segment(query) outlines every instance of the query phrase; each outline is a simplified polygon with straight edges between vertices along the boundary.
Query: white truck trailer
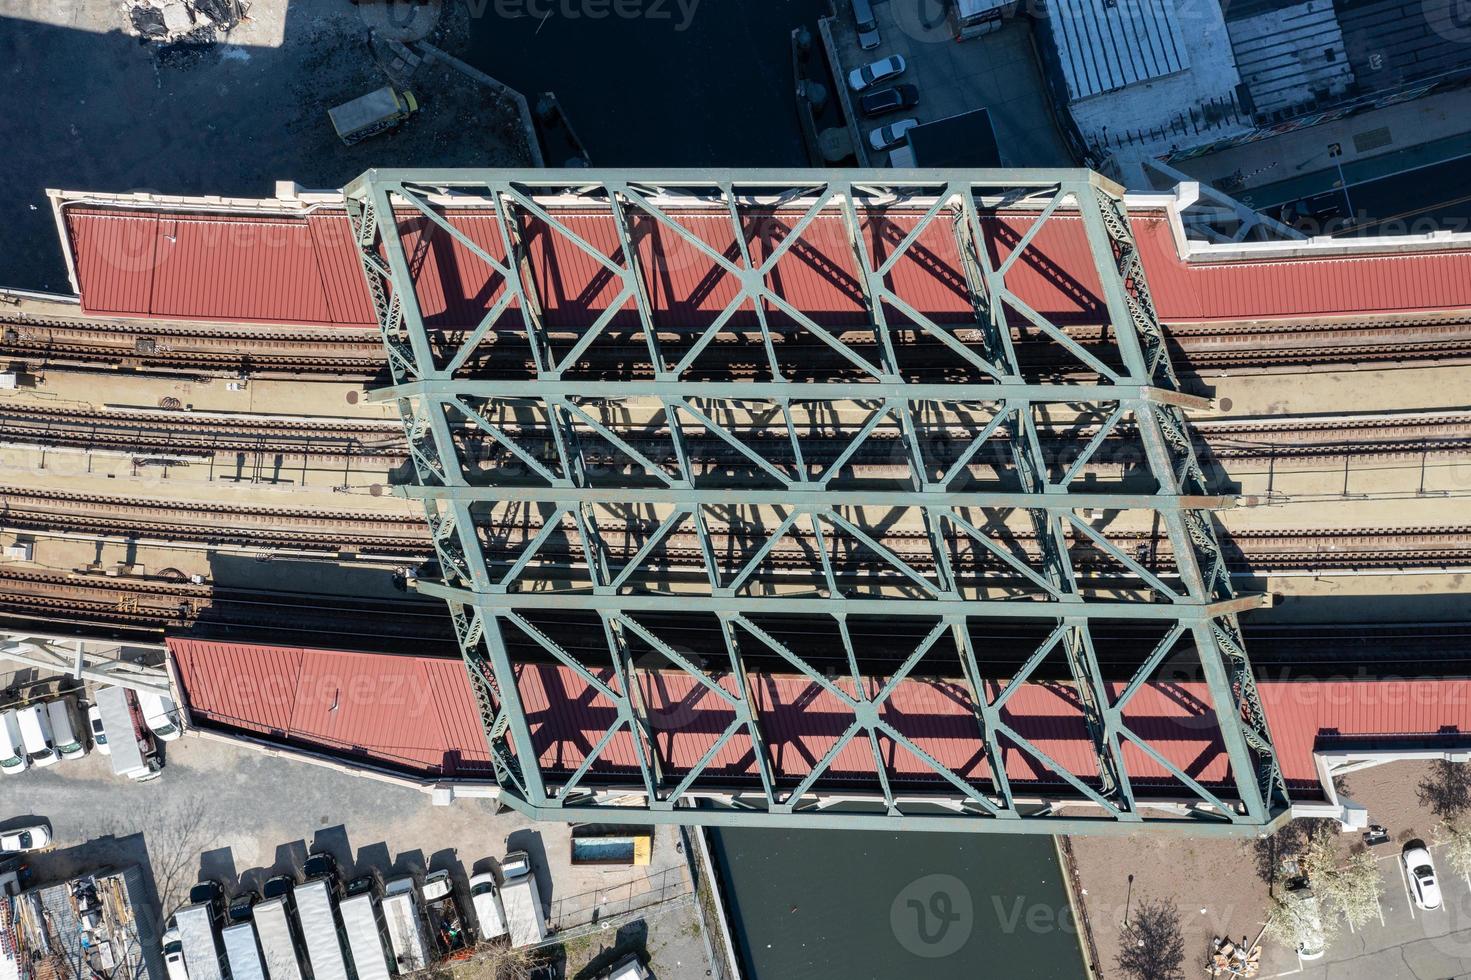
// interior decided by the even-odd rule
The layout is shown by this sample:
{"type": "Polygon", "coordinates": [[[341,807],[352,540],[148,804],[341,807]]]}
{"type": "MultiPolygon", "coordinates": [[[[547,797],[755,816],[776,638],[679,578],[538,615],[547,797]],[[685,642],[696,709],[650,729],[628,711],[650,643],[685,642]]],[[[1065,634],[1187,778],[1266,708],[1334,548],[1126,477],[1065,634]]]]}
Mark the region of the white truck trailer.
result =
{"type": "Polygon", "coordinates": [[[346,898],[339,903],[339,910],[358,980],[391,980],[387,948],[389,944],[385,939],[386,930],[379,914],[375,898],[371,893],[362,893],[346,898]]]}
{"type": "Polygon", "coordinates": [[[109,749],[109,760],[115,774],[137,781],[154,778],[159,774],[160,766],[151,734],[144,728],[130,692],[123,687],[100,687],[94,693],[94,702],[97,707],[109,749]]]}
{"type": "Polygon", "coordinates": [[[512,947],[538,945],[547,938],[546,921],[530,857],[523,851],[509,853],[502,861],[503,882],[500,892],[512,947]]]}
{"type": "Polygon", "coordinates": [[[219,910],[214,903],[204,902],[180,908],[175,914],[174,919],[182,943],[185,965],[191,980],[230,980],[230,975],[220,943],[218,928],[219,910]]]}
{"type": "Polygon", "coordinates": [[[254,927],[251,922],[245,921],[227,927],[221,932],[232,980],[266,980],[254,927]]]}
{"type": "Polygon", "coordinates": [[[348,969],[334,911],[334,897],[330,882],[325,879],[315,879],[298,886],[293,890],[304,943],[315,980],[349,980],[348,969]]]}
{"type": "MultiPolygon", "coordinates": [[[[252,916],[268,980],[307,980],[310,970],[304,977],[289,916],[291,897],[289,890],[282,894],[264,898],[253,907],[252,916]]],[[[268,882],[265,890],[270,891],[272,884],[268,882]]]]}

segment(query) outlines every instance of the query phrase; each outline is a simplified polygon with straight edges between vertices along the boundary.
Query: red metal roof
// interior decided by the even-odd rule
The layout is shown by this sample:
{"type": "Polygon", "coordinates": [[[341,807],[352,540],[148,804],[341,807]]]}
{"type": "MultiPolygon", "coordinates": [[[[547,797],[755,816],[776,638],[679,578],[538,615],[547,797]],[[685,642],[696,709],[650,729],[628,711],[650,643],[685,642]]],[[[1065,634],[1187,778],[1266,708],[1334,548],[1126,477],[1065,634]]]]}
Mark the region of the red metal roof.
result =
{"type": "MultiPolygon", "coordinates": [[[[84,311],[101,314],[314,325],[371,326],[374,318],[344,212],[324,208],[307,217],[178,213],[79,204],[63,211],[84,311]]],[[[1135,212],[1132,221],[1158,312],[1165,322],[1323,316],[1425,311],[1471,307],[1471,250],[1467,248],[1315,258],[1270,257],[1252,261],[1184,261],[1179,256],[1164,212],[1135,212]]],[[[736,293],[735,279],[691,241],[645,214],[634,212],[629,227],[656,320],[695,328],[719,315],[736,293]]],[[[418,297],[431,328],[474,327],[508,286],[489,264],[415,211],[398,215],[418,297]]],[[[847,234],[836,213],[818,216],[777,262],[768,284],[788,303],[829,326],[862,322],[862,295],[847,234]]],[[[1049,220],[1008,275],[1008,288],[1039,313],[1059,322],[1099,319],[1098,277],[1077,216],[1059,212],[1049,220]]],[[[532,279],[549,325],[587,325],[618,296],[622,283],[613,272],[557,228],[539,218],[518,214],[517,230],[527,245],[532,279]]],[[[889,271],[889,285],[905,303],[939,321],[961,322],[972,316],[956,247],[943,219],[928,226],[889,271]]],[[[623,264],[618,235],[608,210],[557,211],[558,222],[616,264],[623,264]]],[[[765,259],[786,239],[802,211],[788,209],[743,214],[743,229],[753,261],[765,259]]],[[[689,235],[738,265],[740,249],[727,214],[687,209],[672,216],[689,235]]],[[[920,211],[889,209],[863,215],[864,243],[877,263],[891,253],[920,218],[920,211]]],[[[506,255],[501,232],[491,211],[455,210],[447,219],[498,262],[506,255]]],[[[994,261],[1002,261],[1036,216],[1016,213],[984,220],[985,246],[994,261]]],[[[779,324],[785,314],[773,303],[768,313],[779,324]]],[[[632,317],[634,305],[625,299],[619,316],[632,317]]]]}
{"type": "Polygon", "coordinates": [[[459,661],[171,638],[167,643],[180,680],[183,695],[196,722],[239,731],[267,739],[424,776],[479,778],[491,776],[490,758],[463,665],[459,661]]]}
{"type": "MultiPolygon", "coordinates": [[[[459,661],[170,638],[169,645],[192,716],[206,724],[430,776],[488,777],[491,770],[473,694],[459,661]]],[[[1286,779],[1298,795],[1317,795],[1314,747],[1336,738],[1471,733],[1471,680],[1264,681],[1259,689],[1286,779]]],[[[773,770],[783,781],[799,781],[825,755],[852,720],[837,697],[803,676],[752,674],[748,678],[773,770]]],[[[617,717],[614,705],[568,667],[525,664],[519,668],[518,688],[543,768],[573,772],[617,717]]],[[[927,754],[967,779],[986,781],[988,770],[970,696],[959,682],[910,678],[898,684],[881,711],[883,718],[927,754]]],[[[1123,710],[1125,724],[1175,765],[1207,785],[1227,779],[1227,765],[1202,684],[1161,682],[1144,685],[1123,710]]],[[[639,678],[659,757],[671,773],[687,772],[701,760],[735,718],[729,703],[682,671],[644,671],[639,678]]],[[[1091,745],[1067,685],[1028,682],[1011,695],[1002,714],[1005,725],[1082,778],[1097,774],[1091,745]]],[[[710,759],[706,775],[750,781],[757,773],[749,735],[740,731],[710,759]]],[[[838,753],[824,779],[871,780],[875,764],[867,741],[859,738],[838,753]]],[[[1019,786],[1057,781],[1042,763],[1001,736],[1008,777],[1019,786]]],[[[606,745],[593,772],[631,776],[637,769],[636,747],[625,728],[606,745]]],[[[923,760],[885,738],[879,744],[892,779],[935,780],[923,760]]],[[[1137,746],[1125,741],[1125,761],[1135,785],[1167,785],[1173,777],[1137,746]]],[[[885,678],[867,678],[870,695],[880,690],[885,678]]],[[[734,680],[727,676],[717,683],[734,695],[734,680]]],[[[597,675],[616,691],[612,670],[597,675]]],[[[851,680],[833,682],[851,694],[851,680]]]]}
{"type": "Polygon", "coordinates": [[[376,322],[344,214],[303,217],[273,217],[71,207],[63,211],[85,312],[170,319],[338,326],[373,326],[376,322]]]}

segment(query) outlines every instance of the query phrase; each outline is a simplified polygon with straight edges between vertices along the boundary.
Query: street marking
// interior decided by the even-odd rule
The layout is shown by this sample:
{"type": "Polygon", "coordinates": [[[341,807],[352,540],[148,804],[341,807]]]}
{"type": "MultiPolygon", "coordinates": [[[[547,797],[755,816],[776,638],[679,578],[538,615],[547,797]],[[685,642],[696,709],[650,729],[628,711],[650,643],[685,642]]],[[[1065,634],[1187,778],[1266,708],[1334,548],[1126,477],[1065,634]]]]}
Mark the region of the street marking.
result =
{"type": "Polygon", "coordinates": [[[1400,866],[1400,875],[1402,886],[1404,890],[1408,908],[1412,919],[1416,919],[1414,908],[1414,902],[1411,896],[1408,881],[1408,870],[1401,861],[1400,866]]]}

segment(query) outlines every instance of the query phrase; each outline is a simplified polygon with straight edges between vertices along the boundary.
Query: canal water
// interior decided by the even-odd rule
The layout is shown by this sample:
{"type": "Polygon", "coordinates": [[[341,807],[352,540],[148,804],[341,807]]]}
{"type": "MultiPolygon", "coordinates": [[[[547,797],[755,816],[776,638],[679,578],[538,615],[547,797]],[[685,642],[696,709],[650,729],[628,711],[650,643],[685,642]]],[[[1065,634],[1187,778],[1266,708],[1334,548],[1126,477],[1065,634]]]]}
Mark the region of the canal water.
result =
{"type": "Polygon", "coordinates": [[[461,0],[471,9],[470,40],[464,59],[533,99],[540,91],[554,91],[596,167],[707,167],[806,166],[790,60],[790,31],[804,25],[815,32],[818,15],[826,10],[826,0],[461,0]]]}
{"type": "Polygon", "coordinates": [[[734,938],[747,980],[1078,980],[1087,974],[1052,837],[911,833],[722,829],[710,833],[711,847],[731,919],[740,925],[734,938]]]}

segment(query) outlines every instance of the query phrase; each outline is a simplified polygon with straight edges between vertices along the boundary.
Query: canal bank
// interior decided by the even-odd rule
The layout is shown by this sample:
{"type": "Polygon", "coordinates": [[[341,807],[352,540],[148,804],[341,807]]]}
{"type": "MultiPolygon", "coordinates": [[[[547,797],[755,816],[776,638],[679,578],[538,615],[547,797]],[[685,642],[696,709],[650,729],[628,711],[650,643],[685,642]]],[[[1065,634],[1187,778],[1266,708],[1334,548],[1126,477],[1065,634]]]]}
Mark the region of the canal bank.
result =
{"type": "Polygon", "coordinates": [[[1052,837],[730,829],[724,827],[710,833],[710,847],[731,921],[740,924],[733,936],[745,980],[857,980],[892,980],[922,976],[929,980],[954,980],[1001,977],[1011,980],[1075,980],[1088,975],[1056,848],[1052,837]]]}

